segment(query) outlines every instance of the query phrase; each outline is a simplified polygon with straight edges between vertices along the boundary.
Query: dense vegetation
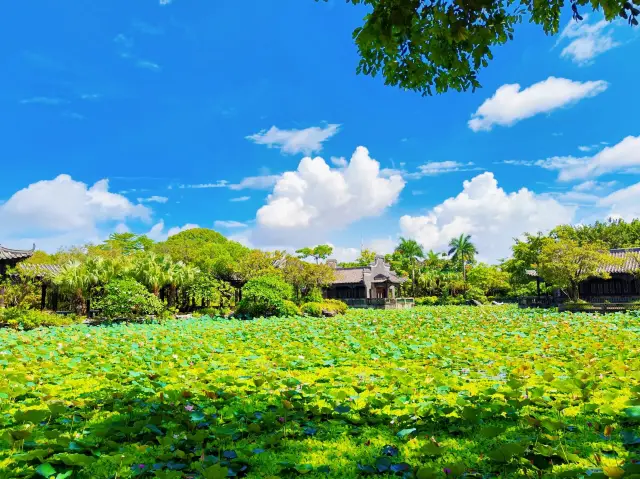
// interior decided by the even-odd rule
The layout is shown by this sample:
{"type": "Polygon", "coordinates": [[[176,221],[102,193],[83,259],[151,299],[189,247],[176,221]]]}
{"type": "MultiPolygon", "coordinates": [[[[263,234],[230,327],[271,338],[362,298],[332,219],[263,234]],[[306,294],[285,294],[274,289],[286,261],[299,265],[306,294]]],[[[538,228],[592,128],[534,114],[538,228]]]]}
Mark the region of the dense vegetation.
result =
{"type": "Polygon", "coordinates": [[[561,15],[571,7],[572,17],[577,23],[583,20],[582,14],[591,10],[602,12],[607,21],[623,19],[631,26],[638,26],[640,6],[636,0],[591,0],[551,1],[460,0],[456,1],[426,0],[346,0],[355,5],[365,4],[369,9],[362,25],[352,33],[361,58],[356,72],[371,76],[382,75],[386,84],[428,95],[445,92],[451,89],[463,91],[480,87],[478,74],[493,58],[493,48],[513,40],[517,25],[526,21],[539,25],[546,34],[555,34],[559,31],[561,15]]]}
{"type": "MultiPolygon", "coordinates": [[[[161,243],[130,233],[114,234],[103,243],[64,250],[52,255],[39,251],[17,271],[18,275],[10,275],[2,280],[4,304],[10,309],[0,309],[0,324],[26,328],[64,322],[32,311],[40,307],[41,279],[54,283],[62,294],[60,304],[54,305],[49,294],[45,307],[70,311],[80,318],[95,309],[104,319],[123,319],[148,316],[167,318],[178,312],[228,316],[232,311],[244,317],[279,315],[331,315],[343,311],[343,305],[322,300],[322,288],[334,280],[334,270],[324,262],[333,254],[331,245],[318,245],[298,250],[295,255],[282,251],[270,252],[247,248],[211,230],[199,228],[182,232],[161,243]],[[56,264],[63,266],[56,276],[35,265],[56,264]]],[[[640,245],[640,219],[629,223],[617,221],[577,227],[561,226],[546,234],[527,234],[515,241],[510,258],[493,265],[477,262],[478,251],[470,235],[462,235],[451,239],[448,250],[443,252],[426,251],[414,240],[401,237],[394,252],[385,258],[397,274],[407,279],[397,294],[415,297],[418,304],[450,305],[510,300],[537,294],[538,285],[543,295],[559,289],[574,301],[579,300],[578,285],[581,280],[594,276],[606,276],[599,266],[603,264],[615,265],[621,261],[610,256],[607,249],[640,245]],[[537,271],[545,281],[539,286],[530,271],[537,271]]],[[[373,262],[377,252],[364,249],[355,261],[341,266],[366,266],[373,262]]]]}
{"type": "Polygon", "coordinates": [[[107,327],[76,326],[23,332],[0,329],[0,478],[39,477],[103,479],[141,477],[214,479],[245,476],[251,478],[395,476],[425,478],[468,477],[638,477],[640,437],[640,330],[637,317],[620,314],[606,316],[574,315],[501,307],[470,308],[449,306],[400,311],[357,310],[336,318],[282,318],[253,321],[188,320],[151,324],[123,324],[107,327]]]}

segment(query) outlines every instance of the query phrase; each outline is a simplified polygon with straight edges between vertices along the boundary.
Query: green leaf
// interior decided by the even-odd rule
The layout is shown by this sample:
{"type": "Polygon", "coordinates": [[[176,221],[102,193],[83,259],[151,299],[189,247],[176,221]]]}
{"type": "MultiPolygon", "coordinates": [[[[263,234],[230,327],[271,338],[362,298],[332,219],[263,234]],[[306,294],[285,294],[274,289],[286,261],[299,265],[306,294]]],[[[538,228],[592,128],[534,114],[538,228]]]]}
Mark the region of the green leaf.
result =
{"type": "Polygon", "coordinates": [[[416,474],[416,478],[419,479],[435,479],[441,477],[441,473],[432,469],[425,467],[420,467],[417,472],[416,474]]]}
{"type": "Polygon", "coordinates": [[[227,477],[228,473],[228,467],[217,464],[207,468],[203,470],[203,477],[206,479],[223,479],[227,477]]]}
{"type": "Polygon", "coordinates": [[[526,450],[526,448],[518,444],[512,443],[502,445],[502,446],[488,453],[488,457],[497,462],[509,462],[512,458],[523,455],[526,450]]]}
{"type": "Polygon", "coordinates": [[[634,419],[640,419],[640,406],[633,406],[625,409],[624,410],[624,414],[628,417],[634,419]]]}
{"type": "Polygon", "coordinates": [[[88,456],[83,454],[65,453],[60,453],[52,456],[52,460],[60,461],[69,466],[87,466],[91,464],[96,461],[96,457],[88,456]]]}
{"type": "Polygon", "coordinates": [[[427,443],[420,449],[421,453],[427,456],[438,456],[442,454],[443,454],[443,448],[438,446],[432,442],[428,442],[430,443],[427,443]]]}
{"type": "Polygon", "coordinates": [[[303,475],[313,471],[313,466],[309,464],[300,464],[302,465],[297,465],[296,464],[295,469],[298,473],[303,474],[303,475]]]}
{"type": "Polygon", "coordinates": [[[41,409],[30,409],[22,411],[17,411],[14,415],[14,419],[18,422],[27,422],[35,424],[38,424],[43,421],[50,416],[50,411],[41,409]]]}
{"type": "Polygon", "coordinates": [[[51,464],[47,463],[42,464],[36,468],[36,472],[40,475],[46,477],[44,478],[48,478],[56,474],[56,471],[51,464]]]}
{"type": "Polygon", "coordinates": [[[416,431],[416,429],[414,428],[407,428],[409,429],[404,429],[398,432],[397,435],[400,438],[404,438],[410,435],[416,431]]]}

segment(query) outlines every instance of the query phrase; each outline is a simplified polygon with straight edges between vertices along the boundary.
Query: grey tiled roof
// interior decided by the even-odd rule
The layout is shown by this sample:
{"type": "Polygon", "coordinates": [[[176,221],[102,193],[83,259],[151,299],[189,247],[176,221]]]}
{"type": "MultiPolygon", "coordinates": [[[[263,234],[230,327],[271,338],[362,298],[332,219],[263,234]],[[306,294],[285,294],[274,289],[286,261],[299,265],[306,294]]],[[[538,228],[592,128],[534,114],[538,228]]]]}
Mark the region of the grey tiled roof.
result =
{"type": "Polygon", "coordinates": [[[339,268],[335,269],[335,279],[333,284],[348,284],[359,283],[363,282],[363,273],[366,268],[362,267],[360,268],[339,268]]]}
{"type": "Polygon", "coordinates": [[[22,263],[18,265],[18,269],[23,269],[30,272],[35,272],[39,275],[55,276],[61,272],[62,266],[57,264],[38,264],[26,263],[22,263]]]}
{"type": "MultiPolygon", "coordinates": [[[[636,247],[632,248],[611,249],[610,254],[614,257],[624,259],[623,263],[619,265],[606,264],[599,267],[597,272],[618,273],[633,273],[640,270],[640,247],[636,247]]],[[[526,270],[526,274],[533,277],[537,276],[537,271],[534,269],[526,270]]]]}
{"type": "Polygon", "coordinates": [[[640,247],[635,248],[615,249],[610,250],[610,254],[617,258],[621,258],[625,261],[620,265],[604,265],[598,270],[610,273],[632,273],[640,269],[640,247]]]}
{"type": "MultiPolygon", "coordinates": [[[[371,267],[359,267],[357,268],[337,268],[334,270],[335,274],[335,279],[333,284],[354,284],[363,283],[364,279],[364,272],[366,271],[371,272],[371,267]]],[[[381,278],[376,277],[373,282],[389,281],[396,284],[405,282],[406,278],[398,277],[392,270],[389,275],[381,278]]]]}
{"type": "Polygon", "coordinates": [[[33,250],[22,250],[12,249],[6,248],[0,245],[0,261],[5,260],[22,260],[31,257],[35,249],[35,244],[33,250]]]}

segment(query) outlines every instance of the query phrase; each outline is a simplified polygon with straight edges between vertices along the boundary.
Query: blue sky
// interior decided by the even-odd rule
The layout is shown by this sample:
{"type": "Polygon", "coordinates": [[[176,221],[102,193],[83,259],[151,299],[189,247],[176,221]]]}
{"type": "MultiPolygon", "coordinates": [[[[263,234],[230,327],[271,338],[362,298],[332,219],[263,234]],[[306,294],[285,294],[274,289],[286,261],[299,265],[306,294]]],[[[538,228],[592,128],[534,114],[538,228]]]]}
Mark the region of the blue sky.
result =
{"type": "Polygon", "coordinates": [[[545,230],[559,223],[577,223],[614,216],[629,219],[640,215],[640,141],[639,98],[633,83],[640,70],[633,60],[638,33],[623,23],[606,25],[595,12],[579,25],[571,24],[568,8],[562,35],[547,38],[536,25],[518,26],[515,42],[495,50],[495,59],[481,75],[482,90],[427,97],[384,85],[382,79],[355,75],[358,55],[350,36],[367,10],[337,1],[220,2],[91,2],[81,5],[36,0],[27,6],[16,1],[6,6],[2,20],[0,58],[5,75],[0,76],[0,129],[3,133],[0,154],[0,244],[17,247],[35,244],[48,250],[103,238],[115,230],[149,234],[157,240],[194,225],[212,228],[252,246],[281,249],[329,241],[343,260],[355,256],[362,243],[385,253],[401,235],[417,238],[426,248],[443,249],[450,238],[463,232],[473,235],[483,258],[492,261],[507,255],[511,239],[526,231],[545,230]]]}

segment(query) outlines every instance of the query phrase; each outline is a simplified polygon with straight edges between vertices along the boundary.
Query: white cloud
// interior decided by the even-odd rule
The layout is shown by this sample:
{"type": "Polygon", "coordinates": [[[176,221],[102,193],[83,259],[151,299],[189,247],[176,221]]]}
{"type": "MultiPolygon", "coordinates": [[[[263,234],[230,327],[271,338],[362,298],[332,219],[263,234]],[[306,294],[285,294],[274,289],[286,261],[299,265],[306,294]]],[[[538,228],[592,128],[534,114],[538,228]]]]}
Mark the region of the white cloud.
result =
{"type": "Polygon", "coordinates": [[[240,222],[236,221],[226,221],[218,220],[214,222],[214,227],[219,228],[231,229],[236,228],[246,228],[248,225],[245,223],[240,222]]]}
{"type": "Polygon", "coordinates": [[[347,166],[348,162],[344,157],[336,157],[332,156],[330,159],[331,162],[334,166],[342,168],[347,166]]]}
{"type": "Polygon", "coordinates": [[[166,203],[169,199],[166,197],[154,195],[146,198],[139,198],[136,200],[140,203],[146,203],[144,202],[151,203],[166,203]]]}
{"type": "Polygon", "coordinates": [[[225,180],[219,180],[214,183],[192,184],[184,185],[186,184],[179,185],[179,189],[199,189],[220,188],[224,188],[229,186],[229,182],[225,180]]]}
{"type": "Polygon", "coordinates": [[[440,162],[429,162],[419,166],[418,168],[420,176],[433,176],[441,174],[454,172],[461,171],[467,171],[469,167],[473,165],[473,162],[463,163],[452,161],[442,161],[440,162]]]}
{"type": "Polygon", "coordinates": [[[144,234],[155,241],[164,241],[168,238],[179,233],[190,229],[199,228],[199,225],[195,224],[188,223],[180,227],[173,227],[165,232],[165,225],[164,220],[160,220],[158,223],[154,224],[150,230],[144,234]]]}
{"type": "Polygon", "coordinates": [[[48,105],[53,106],[63,104],[68,102],[60,98],[52,97],[46,97],[42,96],[40,97],[35,97],[24,99],[19,102],[22,104],[37,104],[48,105]]]}
{"type": "Polygon", "coordinates": [[[160,71],[161,69],[160,65],[154,62],[146,60],[138,60],[135,65],[141,68],[153,71],[160,71]]]}
{"type": "Polygon", "coordinates": [[[147,221],[150,217],[151,211],[143,205],[134,204],[122,195],[109,192],[109,182],[105,179],[99,181],[90,187],[84,183],[74,180],[68,175],[60,175],[54,179],[36,182],[17,192],[0,206],[0,222],[3,234],[12,235],[76,231],[94,232],[101,223],[137,218],[147,221]]]}
{"type": "Polygon", "coordinates": [[[422,216],[404,215],[400,220],[401,235],[415,239],[427,249],[445,250],[450,240],[462,234],[470,234],[479,251],[481,258],[490,261],[509,256],[514,237],[519,237],[526,232],[545,231],[559,224],[571,222],[576,208],[563,205],[554,199],[538,195],[525,188],[515,192],[508,193],[499,187],[492,172],[485,172],[463,183],[463,190],[455,197],[449,198],[422,216]]]}
{"type": "Polygon", "coordinates": [[[629,221],[640,217],[640,182],[630,186],[616,191],[603,198],[599,201],[598,206],[608,208],[608,217],[619,218],[629,221]]]}
{"type": "Polygon", "coordinates": [[[468,123],[469,127],[475,132],[491,130],[494,125],[510,126],[520,121],[534,116],[541,113],[548,113],[559,108],[573,104],[580,100],[598,95],[607,89],[608,83],[604,81],[588,81],[584,82],[574,81],[562,78],[550,77],[546,80],[542,81],[522,90],[520,84],[507,84],[500,87],[493,96],[485,101],[472,116],[468,123]]]}
{"type": "Polygon", "coordinates": [[[118,223],[115,228],[115,232],[121,234],[130,232],[130,230],[128,226],[124,223],[118,223]]]}
{"type": "Polygon", "coordinates": [[[600,182],[592,180],[588,180],[573,187],[574,191],[584,192],[591,191],[601,191],[613,187],[618,183],[616,181],[600,182]]]}
{"type": "Polygon", "coordinates": [[[330,231],[342,228],[363,218],[377,216],[383,213],[385,209],[396,202],[405,184],[401,176],[381,177],[379,163],[370,157],[367,148],[358,147],[345,168],[332,170],[322,157],[306,157],[302,159],[296,171],[284,173],[276,184],[265,205],[259,209],[256,216],[258,227],[253,233],[256,242],[260,241],[266,244],[294,244],[302,242],[319,242],[324,240],[330,231]]]}
{"type": "Polygon", "coordinates": [[[569,40],[569,44],[565,46],[561,52],[562,58],[568,58],[578,65],[586,65],[592,62],[595,57],[619,45],[611,36],[611,23],[603,19],[595,23],[588,23],[588,17],[586,14],[584,20],[580,22],[570,21],[562,32],[557,42],[562,44],[565,40],[569,40]]]}
{"type": "Polygon", "coordinates": [[[556,157],[537,161],[535,165],[552,170],[559,170],[559,181],[570,181],[595,177],[614,172],[634,171],[640,167],[640,137],[628,136],[615,145],[606,147],[594,155],[576,158],[572,156],[556,157]]]}
{"type": "Polygon", "coordinates": [[[321,151],[323,143],[338,132],[340,125],[336,124],[328,124],[325,128],[317,127],[312,127],[300,130],[296,129],[286,130],[282,130],[274,126],[267,130],[263,130],[258,133],[248,136],[245,138],[259,144],[264,144],[271,148],[279,148],[282,153],[291,154],[303,153],[307,155],[321,151]]]}
{"type": "Polygon", "coordinates": [[[228,201],[233,202],[244,202],[250,200],[251,197],[249,196],[240,196],[242,197],[238,197],[232,198],[228,201]]]}
{"type": "Polygon", "coordinates": [[[579,146],[578,149],[583,152],[587,152],[591,150],[592,148],[592,146],[579,146]]]}
{"type": "Polygon", "coordinates": [[[281,177],[281,175],[270,175],[269,174],[265,175],[255,176],[243,178],[240,183],[234,184],[230,184],[229,187],[232,190],[254,189],[258,190],[269,189],[275,185],[281,177]]]}

